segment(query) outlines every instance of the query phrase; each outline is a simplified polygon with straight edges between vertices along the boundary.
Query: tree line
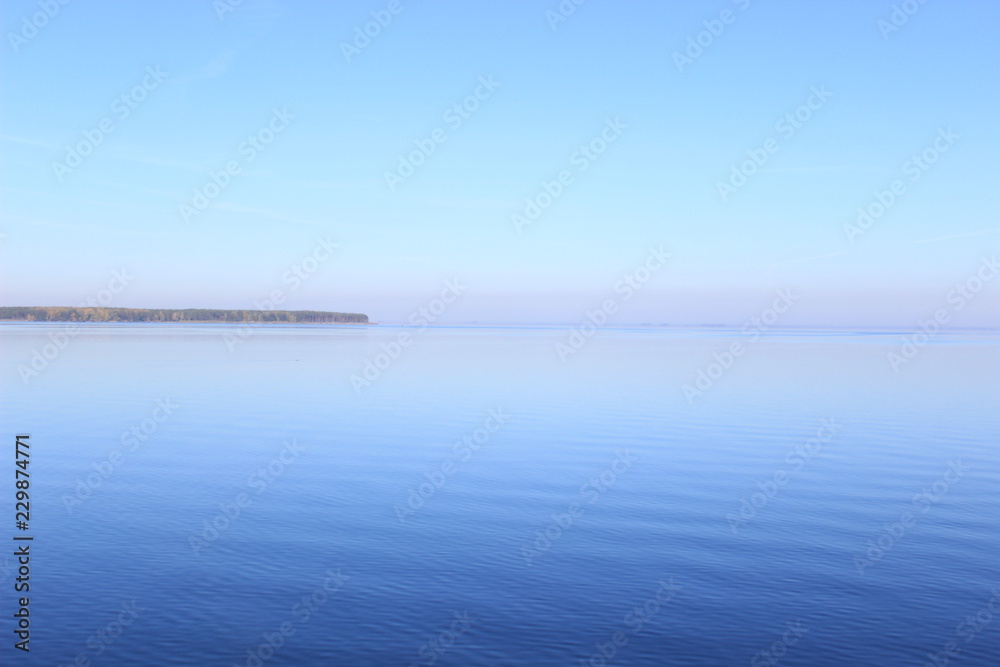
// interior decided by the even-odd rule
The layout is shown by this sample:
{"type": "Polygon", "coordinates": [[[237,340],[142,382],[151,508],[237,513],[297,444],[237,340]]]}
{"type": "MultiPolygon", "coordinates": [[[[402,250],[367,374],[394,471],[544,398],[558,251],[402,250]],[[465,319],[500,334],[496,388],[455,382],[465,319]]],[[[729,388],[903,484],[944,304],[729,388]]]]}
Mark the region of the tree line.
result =
{"type": "Polygon", "coordinates": [[[0,320],[48,322],[240,322],[336,323],[368,324],[368,316],[363,314],[316,311],[240,310],[206,309],[144,309],[89,307],[0,307],[0,320]]]}

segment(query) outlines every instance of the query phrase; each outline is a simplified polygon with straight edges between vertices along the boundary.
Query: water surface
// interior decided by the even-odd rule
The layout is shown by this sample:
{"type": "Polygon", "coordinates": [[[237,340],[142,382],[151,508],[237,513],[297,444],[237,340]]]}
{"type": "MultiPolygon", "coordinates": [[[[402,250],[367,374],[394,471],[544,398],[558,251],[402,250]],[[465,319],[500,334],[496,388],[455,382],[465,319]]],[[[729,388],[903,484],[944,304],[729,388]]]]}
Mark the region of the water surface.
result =
{"type": "MultiPolygon", "coordinates": [[[[70,664],[82,654],[94,664],[182,665],[326,665],[602,665],[639,665],[748,665],[778,641],[773,658],[784,665],[922,665],[953,641],[960,649],[955,665],[1000,665],[1000,619],[966,626],[1000,588],[1000,457],[997,445],[1000,336],[982,330],[940,334],[895,373],[885,358],[908,332],[786,331],[751,339],[736,330],[603,329],[564,362],[555,351],[569,332],[561,327],[433,328],[285,325],[262,326],[230,351],[225,339],[236,327],[204,325],[87,325],[27,383],[17,373],[64,325],[3,324],[3,432],[32,434],[32,664],[70,664]],[[747,350],[690,402],[683,391],[735,340],[747,350]],[[394,358],[378,356],[406,331],[413,341],[394,358]],[[384,367],[360,384],[367,360],[384,367]]],[[[3,586],[14,577],[6,560],[3,586]]]]}

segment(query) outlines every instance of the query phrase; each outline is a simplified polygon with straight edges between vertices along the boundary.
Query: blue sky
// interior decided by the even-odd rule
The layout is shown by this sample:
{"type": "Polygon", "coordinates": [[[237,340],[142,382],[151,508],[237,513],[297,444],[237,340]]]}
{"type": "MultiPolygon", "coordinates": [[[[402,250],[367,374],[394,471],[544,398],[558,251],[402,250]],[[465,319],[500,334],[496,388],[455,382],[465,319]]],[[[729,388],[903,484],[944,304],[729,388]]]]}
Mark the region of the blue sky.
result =
{"type": "MultiPolygon", "coordinates": [[[[740,323],[770,303],[777,289],[793,289],[802,297],[783,324],[910,325],[942,305],[953,286],[972,277],[1000,243],[996,157],[1000,152],[997,25],[1000,7],[990,2],[913,2],[905,22],[883,35],[893,2],[585,2],[557,23],[558,2],[398,2],[337,2],[245,0],[221,15],[211,0],[160,3],[52,1],[48,18],[36,2],[4,2],[0,118],[0,251],[4,305],[74,305],[96,294],[122,266],[136,276],[114,306],[248,308],[275,289],[285,290],[285,308],[361,311],[380,321],[404,320],[455,278],[469,289],[441,316],[441,322],[572,322],[613,293],[615,284],[661,245],[672,257],[615,316],[618,323],[740,323]],[[565,169],[573,179],[532,224],[517,229],[511,218],[565,169]],[[880,218],[850,242],[844,228],[898,178],[906,187],[880,218]],[[339,249],[293,291],[282,276],[313,253],[318,238],[333,239],[339,249]],[[778,148],[723,201],[718,184],[771,139],[778,148]],[[239,170],[202,211],[185,217],[180,209],[233,161],[239,170]],[[385,178],[421,142],[435,146],[409,177],[390,189],[385,178]],[[376,12],[392,19],[348,59],[343,50],[376,12]],[[807,103],[815,89],[829,93],[791,133],[775,124],[807,103]],[[580,147],[598,139],[609,121],[621,129],[602,154],[581,160],[580,147]],[[937,158],[913,181],[903,165],[927,149],[937,158]],[[83,142],[88,155],[70,170],[53,167],[83,142]],[[446,112],[479,89],[480,95],[464,118],[446,112]],[[704,47],[679,68],[676,59],[700,34],[704,47]],[[274,140],[251,152],[244,143],[251,135],[274,140]]],[[[987,283],[953,325],[997,326],[998,284],[987,283]]]]}

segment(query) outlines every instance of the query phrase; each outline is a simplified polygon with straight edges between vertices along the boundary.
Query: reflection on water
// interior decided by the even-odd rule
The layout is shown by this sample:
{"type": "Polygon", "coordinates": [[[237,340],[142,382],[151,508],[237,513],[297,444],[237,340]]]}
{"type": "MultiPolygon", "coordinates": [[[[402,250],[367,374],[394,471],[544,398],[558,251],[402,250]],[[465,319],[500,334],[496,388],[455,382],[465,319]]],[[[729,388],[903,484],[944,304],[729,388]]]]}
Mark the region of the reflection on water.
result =
{"type": "MultiPolygon", "coordinates": [[[[940,334],[896,372],[886,358],[900,343],[899,332],[783,331],[750,342],[737,330],[603,329],[563,362],[555,350],[568,331],[559,327],[435,328],[280,326],[260,327],[231,351],[224,340],[234,329],[207,325],[87,325],[49,360],[42,351],[60,325],[2,324],[3,432],[31,432],[34,550],[32,664],[70,664],[81,654],[98,664],[476,665],[521,664],[723,665],[778,656],[784,665],[921,665],[954,640],[963,665],[996,665],[998,627],[959,625],[988,605],[1000,583],[1000,457],[996,443],[998,335],[986,331],[940,334]],[[734,340],[746,343],[746,352],[727,363],[724,354],[734,340]],[[37,350],[47,364],[21,381],[37,350]],[[714,377],[692,396],[701,371],[714,377]],[[401,331],[412,335],[410,345],[394,348],[401,331]]],[[[13,580],[9,560],[2,563],[5,587],[13,580]]]]}

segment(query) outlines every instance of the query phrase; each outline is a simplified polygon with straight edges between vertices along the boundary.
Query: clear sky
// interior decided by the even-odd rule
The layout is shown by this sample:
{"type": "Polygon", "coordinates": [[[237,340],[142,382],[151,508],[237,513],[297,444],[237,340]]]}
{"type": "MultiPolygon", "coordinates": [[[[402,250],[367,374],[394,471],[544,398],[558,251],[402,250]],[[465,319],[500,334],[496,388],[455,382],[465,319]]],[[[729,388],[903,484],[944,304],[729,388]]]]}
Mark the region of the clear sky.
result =
{"type": "MultiPolygon", "coordinates": [[[[377,321],[403,321],[455,279],[466,288],[440,322],[574,322],[609,297],[618,300],[617,323],[740,323],[771,303],[778,288],[800,296],[783,324],[910,325],[949,305],[948,292],[982,270],[982,259],[1000,251],[998,208],[1000,4],[986,0],[921,4],[872,1],[719,0],[712,2],[563,1],[554,0],[501,2],[244,0],[145,2],[7,0],[0,8],[4,41],[0,82],[0,257],[3,305],[75,305],[97,294],[123,266],[134,277],[111,306],[252,308],[255,301],[280,288],[287,308],[364,312],[377,321]],[[627,303],[615,285],[646,262],[652,246],[671,256],[627,303]],[[288,273],[312,255],[321,237],[339,247],[298,282],[288,273]],[[884,192],[885,211],[865,229],[844,230],[884,192]],[[528,198],[549,206],[519,227],[511,216],[525,213],[528,198]],[[388,178],[412,152],[420,163],[406,178],[388,178]],[[926,151],[933,164],[907,162],[926,151]]],[[[1000,281],[988,282],[950,322],[956,326],[998,326],[1000,281]]]]}

